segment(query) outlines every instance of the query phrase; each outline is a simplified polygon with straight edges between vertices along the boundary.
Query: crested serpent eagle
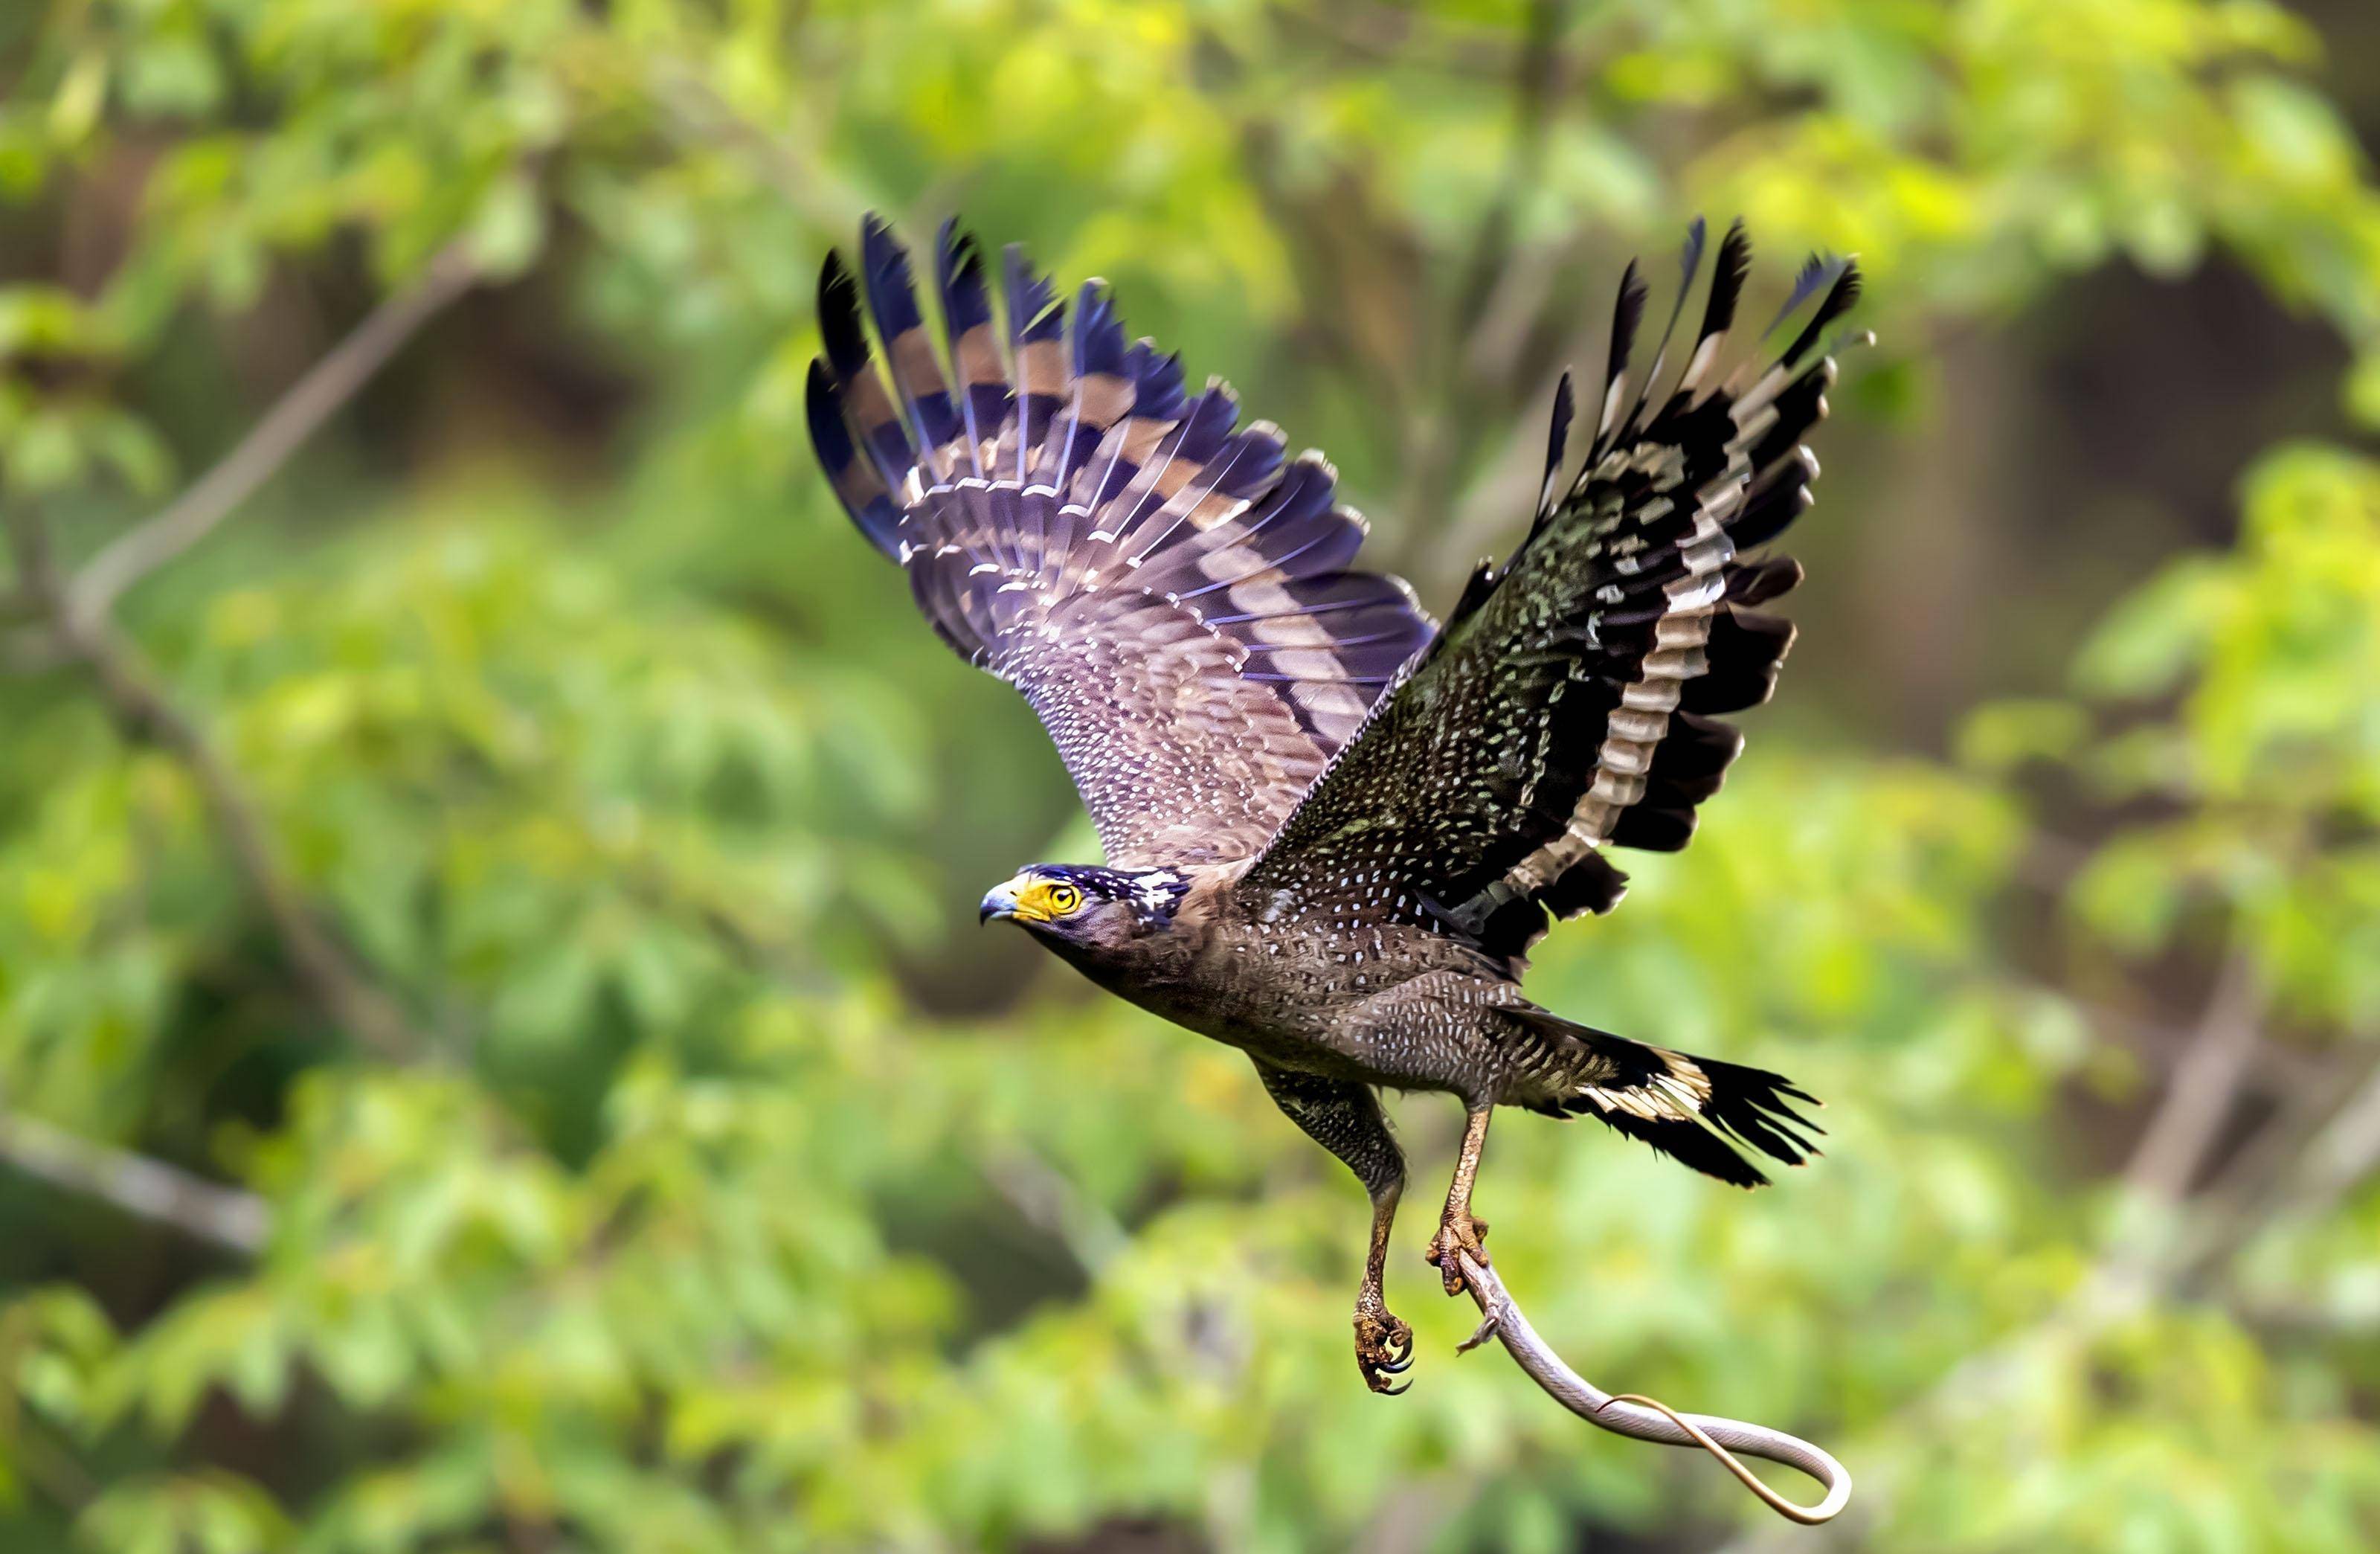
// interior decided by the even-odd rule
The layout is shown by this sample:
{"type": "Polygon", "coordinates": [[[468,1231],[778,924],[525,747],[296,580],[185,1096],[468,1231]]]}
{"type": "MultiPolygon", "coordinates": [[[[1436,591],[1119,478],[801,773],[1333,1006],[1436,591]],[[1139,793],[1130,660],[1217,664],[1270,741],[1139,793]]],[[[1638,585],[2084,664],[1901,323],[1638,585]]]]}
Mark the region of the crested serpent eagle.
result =
{"type": "Polygon", "coordinates": [[[1827,411],[1828,331],[1858,294],[1852,263],[1814,258],[1761,340],[1729,352],[1750,248],[1740,223],[1719,243],[1696,331],[1671,376],[1663,362],[1705,253],[1702,224],[1691,231],[1669,328],[1641,380],[1631,356],[1646,294],[1631,265],[1616,306],[1605,386],[1577,473],[1564,478],[1573,402],[1567,379],[1557,393],[1542,492],[1528,535],[1503,565],[1481,565],[1441,625],[1402,580],[1357,567],[1364,521],[1337,501],[1333,467],[1261,420],[1245,425],[1229,387],[1187,390],[1179,357],[1127,340],[1106,288],[1087,282],[1069,309],[1013,248],[994,281],[976,243],[946,225],[933,256],[938,331],[920,310],[908,253],[875,218],[862,229],[858,274],[830,254],[819,296],[824,353],[808,378],[810,428],[823,467],[859,530],[902,567],[931,627],[967,661],[1014,685],[1048,729],[1098,829],[1106,866],[1034,865],[986,895],[981,916],[1014,922],[1102,988],[1246,1054],[1279,1108],[1357,1174],[1374,1206],[1368,1254],[1354,1313],[1356,1359],[1375,1390],[1410,1363],[1411,1331],[1382,1302],[1382,1261],[1405,1170],[1376,1087],[1449,1091],[1467,1108],[1465,1138],[1429,1257],[1456,1293],[1463,1254],[1486,1263],[1469,1198],[1493,1108],[1594,1118],[1711,1177],[1747,1187],[1766,1180],[1736,1146],[1792,1164],[1812,1152],[1801,1092],[1777,1074],[1626,1039],[1537,1008],[1520,990],[1526,953],[1552,919],[1612,909],[1626,884],[1610,849],[1680,849],[1742,743],[1723,716],[1765,701],[1794,633],[1764,606],[1801,580],[1795,562],[1759,552],[1806,508],[1818,465],[1802,441],[1827,411]],[[1808,312],[1777,355],[1759,346],[1808,312]]]}

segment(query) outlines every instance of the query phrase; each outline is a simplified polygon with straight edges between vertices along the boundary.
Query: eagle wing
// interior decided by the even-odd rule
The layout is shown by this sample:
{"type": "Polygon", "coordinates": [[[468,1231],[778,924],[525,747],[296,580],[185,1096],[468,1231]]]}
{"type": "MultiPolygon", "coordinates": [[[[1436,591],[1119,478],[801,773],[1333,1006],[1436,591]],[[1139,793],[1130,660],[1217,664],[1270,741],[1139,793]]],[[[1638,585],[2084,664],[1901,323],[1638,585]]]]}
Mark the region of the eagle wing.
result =
{"type": "MultiPolygon", "coordinates": [[[[1567,380],[1558,396],[1545,484],[1534,528],[1500,574],[1484,565],[1430,650],[1406,673],[1245,874],[1239,890],[1267,913],[1412,921],[1460,938],[1515,967],[1553,917],[1610,909],[1626,881],[1603,854],[1608,846],[1678,850],[1741,746],[1741,735],[1718,717],[1765,701],[1793,634],[1787,621],[1751,608],[1795,586],[1803,574],[1790,558],[1750,559],[1805,509],[1817,464],[1800,440],[1823,415],[1835,365],[1818,347],[1826,328],[1857,298],[1857,272],[1848,261],[1812,261],[1771,332],[1817,298],[1810,322],[1764,370],[1756,358],[1726,382],[1716,367],[1730,330],[1750,250],[1740,223],[1722,242],[1700,334],[1673,389],[1656,400],[1669,334],[1633,400],[1628,368],[1645,296],[1632,267],[1621,289],[1597,431],[1574,483],[1560,485],[1571,405],[1567,380]]],[[[1688,240],[1675,323],[1703,254],[1700,222],[1688,240]]]]}
{"type": "Polygon", "coordinates": [[[956,652],[1018,687],[1050,733],[1116,866],[1248,858],[1268,840],[1435,627],[1402,580],[1352,567],[1366,526],[1335,498],[1336,473],[1317,452],[1289,459],[1279,430],[1262,421],[1241,429],[1235,395],[1220,382],[1188,395],[1179,359],[1143,341],[1129,346],[1104,286],[1087,282],[1071,314],[1014,247],[1005,255],[999,318],[975,243],[946,224],[937,244],[940,348],[918,308],[906,252],[873,216],[861,231],[867,309],[883,347],[881,374],[862,318],[861,286],[832,253],[821,275],[820,312],[826,353],[809,373],[809,426],[821,463],[856,526],[905,570],[920,610],[956,652]]]}

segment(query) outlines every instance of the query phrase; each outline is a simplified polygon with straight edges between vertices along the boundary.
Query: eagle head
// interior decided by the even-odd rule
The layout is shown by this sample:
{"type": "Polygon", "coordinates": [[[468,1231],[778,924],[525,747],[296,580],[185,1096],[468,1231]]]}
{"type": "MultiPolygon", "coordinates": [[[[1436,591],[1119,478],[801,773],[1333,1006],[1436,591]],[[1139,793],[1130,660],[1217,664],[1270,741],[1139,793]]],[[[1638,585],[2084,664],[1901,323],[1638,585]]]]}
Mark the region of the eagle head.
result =
{"type": "Polygon", "coordinates": [[[1015,922],[1061,953],[1071,951],[1093,956],[1103,951],[1123,951],[1148,935],[1167,929],[1188,883],[1179,872],[1168,868],[1118,869],[1089,866],[1032,865],[990,892],[980,903],[979,919],[987,922],[996,918],[1015,922]]]}

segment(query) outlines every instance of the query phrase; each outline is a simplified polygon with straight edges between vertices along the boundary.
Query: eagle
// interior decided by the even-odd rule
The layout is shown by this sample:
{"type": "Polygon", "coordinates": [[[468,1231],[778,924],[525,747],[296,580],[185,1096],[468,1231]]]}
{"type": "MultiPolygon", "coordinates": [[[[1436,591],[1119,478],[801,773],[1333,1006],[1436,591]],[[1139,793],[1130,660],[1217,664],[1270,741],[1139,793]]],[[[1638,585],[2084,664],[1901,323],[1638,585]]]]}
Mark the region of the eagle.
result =
{"type": "Polygon", "coordinates": [[[1358,1371],[1374,1391],[1402,1391],[1413,1335],[1383,1301],[1383,1266],[1406,1172],[1379,1090],[1449,1092],[1466,1109],[1463,1144],[1428,1258],[1456,1294],[1463,1257],[1488,1263],[1470,1198],[1494,1108],[1593,1118],[1700,1172],[1745,1188],[1767,1182],[1743,1150],[1795,1165],[1815,1152],[1804,1092],[1776,1073],[1638,1042],[1548,1012],[1522,992],[1528,953],[1553,920],[1612,910],[1627,883],[1610,851],[1682,849],[1742,742],[1724,718],[1767,700],[1795,630],[1764,606],[1802,580],[1798,564],[1763,550],[1807,508],[1819,466],[1803,440],[1828,411],[1829,329],[1858,297],[1852,261],[1814,256],[1775,321],[1743,350],[1729,350],[1752,248],[1740,220],[1719,241],[1695,334],[1666,387],[1668,352],[1706,255],[1706,225],[1691,226],[1667,327],[1642,378],[1632,373],[1647,291],[1632,261],[1620,285],[1592,438],[1566,477],[1574,398],[1567,375],[1555,394],[1543,480],[1528,533],[1502,564],[1481,563],[1441,624],[1402,579],[1357,565],[1366,522],[1339,500],[1333,466],[1241,409],[1220,380],[1191,392],[1179,356],[1126,337],[1107,285],[1087,281],[1069,307],[1015,246],[1003,251],[996,282],[975,239],[946,222],[933,251],[937,327],[921,311],[909,252],[876,216],[861,227],[857,274],[831,252],[819,288],[822,356],[808,373],[808,425],[823,470],[860,533],[904,571],[917,608],[953,651],[1017,688],[1050,735],[1099,833],[1105,863],[1031,865],[982,897],[980,917],[1015,924],[1102,989],[1247,1055],[1278,1108],[1353,1172],[1371,1199],[1371,1233],[1353,1319],[1358,1371]],[[1762,346],[1808,314],[1777,355],[1762,346]]]}

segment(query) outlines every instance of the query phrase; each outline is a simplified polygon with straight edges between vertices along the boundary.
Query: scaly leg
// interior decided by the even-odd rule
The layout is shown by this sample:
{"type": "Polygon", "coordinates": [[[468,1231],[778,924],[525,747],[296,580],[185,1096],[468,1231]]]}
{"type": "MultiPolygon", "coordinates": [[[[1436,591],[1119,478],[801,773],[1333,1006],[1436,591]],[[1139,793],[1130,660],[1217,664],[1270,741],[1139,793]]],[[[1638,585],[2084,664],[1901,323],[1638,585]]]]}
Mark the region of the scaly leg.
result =
{"type": "Polygon", "coordinates": [[[1466,1255],[1482,1267],[1489,1261],[1481,1241],[1489,1227],[1470,1213],[1471,1198],[1493,1106],[1476,1103],[1469,1109],[1463,1140],[1442,1214],[1441,1223],[1425,1258],[1439,1269],[1446,1292],[1451,1295],[1463,1293],[1465,1284],[1461,1269],[1461,1257],[1466,1255]]]}
{"type": "Polygon", "coordinates": [[[1258,1062],[1257,1070],[1276,1104],[1304,1131],[1348,1165],[1371,1197],[1372,1223],[1365,1270],[1354,1313],[1355,1356],[1366,1383],[1373,1391],[1392,1394],[1405,1390],[1389,1381],[1411,1364],[1412,1336],[1409,1327],[1387,1309],[1383,1295],[1383,1276],[1390,1237],[1404,1179],[1403,1159],[1370,1087],[1290,1072],[1258,1062]]]}
{"type": "Polygon", "coordinates": [[[1373,1215],[1367,1256],[1354,1311],[1355,1348],[1360,1371],[1372,1390],[1392,1395],[1406,1389],[1387,1383],[1386,1376],[1401,1373],[1410,1366],[1413,1342],[1410,1328],[1386,1308],[1383,1293],[1384,1271],[1392,1226],[1402,1192],[1402,1177],[1371,1193],[1373,1215]]]}

